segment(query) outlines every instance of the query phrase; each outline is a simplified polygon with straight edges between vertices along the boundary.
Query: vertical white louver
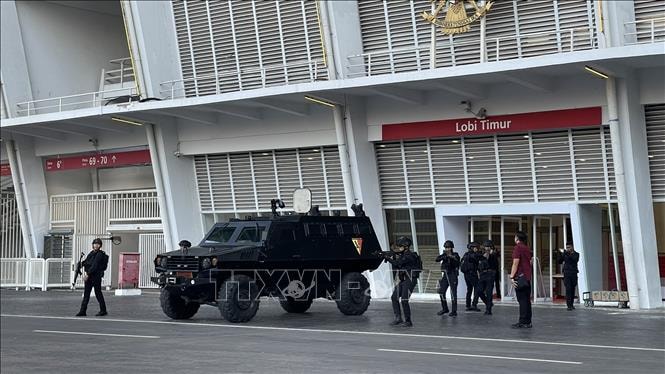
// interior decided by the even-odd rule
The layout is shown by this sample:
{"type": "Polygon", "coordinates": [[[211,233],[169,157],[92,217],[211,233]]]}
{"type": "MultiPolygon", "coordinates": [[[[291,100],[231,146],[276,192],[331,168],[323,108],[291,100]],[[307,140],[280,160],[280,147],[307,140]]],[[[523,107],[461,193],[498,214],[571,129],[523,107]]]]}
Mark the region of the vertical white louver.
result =
{"type": "Polygon", "coordinates": [[[645,116],[647,131],[648,152],[652,194],[654,201],[665,202],[665,104],[658,104],[654,105],[645,105],[645,116]]]}
{"type": "Polygon", "coordinates": [[[573,183],[573,178],[569,145],[568,131],[560,132],[538,133],[532,134],[534,161],[538,197],[538,201],[551,201],[574,200],[573,183]]]}
{"type": "Polygon", "coordinates": [[[468,184],[470,199],[471,203],[486,203],[499,202],[499,192],[494,143],[493,138],[484,137],[480,138],[468,138],[464,139],[466,162],[466,166],[468,178],[468,184]]]}
{"type": "Polygon", "coordinates": [[[443,204],[486,203],[511,203],[545,201],[569,201],[596,202],[616,199],[616,193],[609,132],[604,126],[528,134],[510,134],[493,137],[456,138],[377,143],[375,147],[383,205],[389,208],[443,204]],[[535,176],[537,200],[534,195],[533,171],[535,176]],[[435,200],[432,204],[432,192],[435,200]]]}
{"type": "Polygon", "coordinates": [[[408,191],[411,204],[415,205],[420,204],[433,204],[432,192],[432,188],[428,158],[427,141],[419,141],[417,142],[410,142],[404,144],[405,163],[406,167],[408,184],[408,191]]]}
{"type": "Polygon", "coordinates": [[[573,151],[575,171],[575,179],[579,200],[607,200],[607,192],[605,182],[604,161],[601,140],[602,133],[600,127],[597,128],[570,130],[573,143],[573,151]]]}
{"type": "Polygon", "coordinates": [[[459,139],[441,139],[430,141],[432,169],[434,178],[434,183],[436,202],[467,203],[465,177],[463,167],[462,145],[459,139]]]}
{"type": "Polygon", "coordinates": [[[665,40],[665,17],[665,1],[659,0],[634,0],[635,20],[638,21],[636,25],[637,39],[638,42],[650,42],[652,38],[652,33],[651,20],[653,20],[654,26],[654,33],[653,37],[655,41],[665,40]]]}
{"type": "Polygon", "coordinates": [[[313,191],[313,205],[319,205],[321,209],[345,209],[345,200],[339,158],[336,146],[297,149],[257,151],[252,152],[194,156],[194,163],[202,213],[213,213],[270,212],[270,199],[281,198],[288,207],[292,207],[292,192],[297,188],[306,187],[313,191]]]}
{"type": "Polygon", "coordinates": [[[402,205],[407,203],[407,199],[405,177],[405,171],[403,163],[403,156],[400,142],[394,143],[384,143],[377,145],[376,151],[376,155],[379,173],[379,182],[384,205],[402,205]]]}
{"type": "Polygon", "coordinates": [[[214,2],[173,0],[173,9],[186,96],[203,95],[321,79],[326,79],[327,75],[323,60],[323,49],[316,5],[315,1],[220,1],[214,2]]]}
{"type": "Polygon", "coordinates": [[[498,136],[498,150],[500,165],[501,180],[503,191],[503,200],[508,203],[513,202],[530,202],[534,200],[532,177],[531,162],[529,152],[529,140],[522,135],[498,136]]]}
{"type": "MultiPolygon", "coordinates": [[[[574,50],[596,48],[594,3],[590,0],[563,0],[555,1],[504,0],[495,1],[486,18],[487,57],[489,61],[497,60],[497,37],[500,60],[570,51],[571,41],[574,50]]],[[[417,70],[427,68],[429,63],[430,27],[421,17],[422,11],[431,11],[431,2],[423,0],[398,1],[360,0],[358,4],[364,53],[371,53],[371,64],[366,56],[364,63],[371,66],[371,75],[417,70]]],[[[473,23],[469,32],[448,37],[439,33],[437,37],[437,67],[476,63],[480,62],[480,24],[473,23]]],[[[443,11],[439,17],[446,16],[443,11]]]]}

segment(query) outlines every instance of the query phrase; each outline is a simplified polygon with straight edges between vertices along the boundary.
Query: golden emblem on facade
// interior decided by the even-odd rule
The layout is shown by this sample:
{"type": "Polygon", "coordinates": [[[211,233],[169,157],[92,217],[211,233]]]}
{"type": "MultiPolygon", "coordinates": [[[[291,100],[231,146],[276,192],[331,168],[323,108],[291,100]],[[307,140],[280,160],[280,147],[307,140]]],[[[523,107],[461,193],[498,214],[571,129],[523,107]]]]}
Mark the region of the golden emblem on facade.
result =
{"type": "Polygon", "coordinates": [[[488,1],[483,5],[478,5],[477,1],[473,0],[429,0],[432,2],[438,2],[435,9],[430,13],[425,11],[421,15],[426,21],[442,28],[442,33],[448,35],[452,35],[469,31],[472,23],[485,16],[490,9],[493,3],[492,1],[488,1]],[[466,3],[471,3],[474,13],[469,16],[467,12],[466,3]],[[439,13],[446,7],[446,14],[443,20],[438,19],[439,13]]]}

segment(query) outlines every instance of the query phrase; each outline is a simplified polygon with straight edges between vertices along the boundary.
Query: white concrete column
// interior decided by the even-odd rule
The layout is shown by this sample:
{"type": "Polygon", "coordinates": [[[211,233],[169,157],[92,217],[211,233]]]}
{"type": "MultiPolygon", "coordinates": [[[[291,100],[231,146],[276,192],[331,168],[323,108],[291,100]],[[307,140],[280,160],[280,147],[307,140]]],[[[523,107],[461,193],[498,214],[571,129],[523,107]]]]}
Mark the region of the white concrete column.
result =
{"type": "MultiPolygon", "coordinates": [[[[363,203],[364,209],[371,220],[378,239],[384,250],[389,250],[387,232],[381,198],[376,161],[373,144],[368,141],[368,128],[366,120],[364,99],[354,98],[348,100],[345,106],[345,118],[352,187],[357,203],[363,203]]],[[[392,290],[392,277],[389,264],[383,263],[378,269],[371,273],[370,281],[374,297],[385,298],[389,297],[392,290]]]]}
{"type": "MultiPolygon", "coordinates": [[[[466,246],[468,242],[469,233],[468,226],[469,216],[443,216],[444,213],[441,208],[437,208],[435,212],[437,220],[437,233],[439,237],[438,239],[441,244],[440,247],[442,249],[444,240],[452,240],[455,246],[454,250],[458,253],[461,258],[467,250],[466,246]]],[[[460,301],[464,302],[466,291],[466,284],[464,280],[464,276],[460,270],[458,281],[458,290],[457,288],[458,304],[460,301]]]]}
{"type": "Polygon", "coordinates": [[[349,61],[348,56],[361,54],[363,52],[360,28],[360,23],[358,11],[358,6],[356,1],[324,1],[320,3],[322,16],[324,19],[324,38],[328,55],[328,64],[334,64],[334,69],[330,72],[336,74],[337,78],[345,78],[349,76],[356,76],[365,72],[363,66],[356,66],[350,67],[349,64],[358,65],[363,61],[360,59],[356,59],[349,61]]]}
{"type": "Polygon", "coordinates": [[[168,122],[164,120],[153,125],[153,140],[150,139],[151,131],[147,131],[153,164],[153,171],[158,192],[163,196],[163,201],[160,195],[160,213],[164,227],[166,245],[169,250],[177,248],[177,243],[184,238],[196,244],[203,237],[204,229],[201,225],[200,211],[193,164],[191,157],[181,157],[176,155],[179,140],[177,126],[175,121],[168,122]]]}
{"type": "Polygon", "coordinates": [[[6,149],[12,172],[12,178],[15,189],[25,251],[27,257],[36,257],[43,252],[44,242],[43,238],[49,230],[49,205],[42,160],[35,155],[33,139],[13,134],[13,140],[6,140],[6,149]]]}
{"type": "Polygon", "coordinates": [[[576,204],[570,210],[570,215],[574,248],[580,253],[578,281],[578,286],[580,301],[584,292],[603,290],[602,263],[602,241],[598,239],[602,231],[602,211],[600,205],[584,205],[576,204]]]}
{"type": "MultiPolygon", "coordinates": [[[[622,205],[619,201],[621,233],[628,229],[630,236],[630,246],[623,246],[629,292],[636,292],[637,303],[631,297],[631,308],[644,309],[662,307],[655,226],[651,189],[644,109],[639,100],[640,94],[638,80],[635,74],[627,72],[624,77],[616,79],[616,93],[618,108],[618,135],[621,140],[621,153],[624,166],[625,213],[621,213],[622,205]]],[[[613,140],[612,147],[616,146],[613,140]]]]}

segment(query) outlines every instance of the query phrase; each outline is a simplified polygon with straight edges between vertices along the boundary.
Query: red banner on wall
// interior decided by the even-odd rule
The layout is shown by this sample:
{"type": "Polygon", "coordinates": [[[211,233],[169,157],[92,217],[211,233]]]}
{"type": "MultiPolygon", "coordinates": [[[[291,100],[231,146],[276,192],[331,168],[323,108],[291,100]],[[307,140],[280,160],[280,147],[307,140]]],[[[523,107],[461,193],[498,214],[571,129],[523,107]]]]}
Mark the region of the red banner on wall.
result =
{"type": "Polygon", "coordinates": [[[3,176],[10,176],[11,174],[11,169],[9,164],[0,164],[0,175],[3,176]]]}
{"type": "Polygon", "coordinates": [[[104,168],[131,165],[151,164],[151,160],[149,150],[134,151],[110,153],[103,153],[84,155],[62,158],[46,159],[46,171],[58,171],[91,168],[104,168]]]}
{"type": "Polygon", "coordinates": [[[457,136],[471,136],[476,135],[543,130],[592,126],[596,126],[602,124],[602,111],[600,107],[583,108],[527,113],[492,116],[485,119],[469,118],[418,122],[394,124],[383,124],[382,129],[382,140],[397,140],[457,136]]]}

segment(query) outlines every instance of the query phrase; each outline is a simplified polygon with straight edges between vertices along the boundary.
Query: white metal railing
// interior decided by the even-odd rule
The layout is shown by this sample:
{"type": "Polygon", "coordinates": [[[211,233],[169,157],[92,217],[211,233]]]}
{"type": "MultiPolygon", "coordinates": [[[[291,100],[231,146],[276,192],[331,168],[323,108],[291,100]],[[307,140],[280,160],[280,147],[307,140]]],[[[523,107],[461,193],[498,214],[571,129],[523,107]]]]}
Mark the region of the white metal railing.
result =
{"type": "Polygon", "coordinates": [[[28,265],[28,259],[4,259],[0,259],[0,287],[5,288],[13,287],[16,288],[22,288],[27,286],[27,277],[26,277],[28,265]]]}
{"type": "MultiPolygon", "coordinates": [[[[548,54],[542,52],[542,47],[549,47],[555,53],[571,52],[578,50],[593,49],[598,47],[596,35],[592,28],[585,27],[541,32],[520,34],[486,39],[485,43],[486,47],[487,61],[492,62],[548,54]],[[539,49],[533,53],[531,49],[539,49]]],[[[370,76],[380,74],[392,74],[403,71],[425,70],[429,68],[429,61],[430,45],[416,47],[397,48],[348,56],[349,63],[347,67],[350,76],[370,76]]],[[[450,42],[442,40],[437,42],[437,67],[452,66],[474,63],[480,63],[480,52],[474,52],[472,57],[467,48],[460,52],[456,52],[460,47],[480,45],[480,38],[475,40],[450,42]],[[441,60],[447,61],[442,65],[441,60]]]]}
{"type": "Polygon", "coordinates": [[[131,192],[109,193],[109,219],[111,222],[116,221],[141,221],[152,220],[159,221],[160,217],[158,199],[156,191],[135,191],[131,192]]]}
{"type": "Polygon", "coordinates": [[[80,94],[23,102],[17,104],[17,116],[27,116],[46,113],[61,112],[65,110],[70,110],[99,107],[104,105],[113,99],[123,96],[129,96],[129,102],[131,102],[131,97],[137,95],[138,91],[136,87],[127,87],[80,94]]]}
{"type": "Polygon", "coordinates": [[[122,86],[128,82],[134,83],[135,79],[135,76],[131,60],[132,59],[128,57],[126,58],[111,60],[109,62],[114,65],[118,65],[117,69],[108,70],[102,69],[102,88],[106,85],[120,84],[122,86]]]}
{"type": "Polygon", "coordinates": [[[0,259],[0,287],[5,288],[21,288],[30,289],[34,288],[41,289],[45,291],[49,288],[54,288],[71,287],[72,267],[72,260],[64,258],[51,258],[49,259],[37,258],[31,259],[0,259]]]}
{"type": "Polygon", "coordinates": [[[215,74],[198,75],[190,78],[168,81],[160,83],[160,93],[164,99],[171,99],[188,96],[199,96],[217,94],[231,91],[225,87],[224,79],[233,78],[232,91],[240,91],[278,85],[284,85],[292,83],[314,82],[326,76],[327,68],[322,58],[317,60],[294,62],[296,63],[270,65],[261,67],[221,71],[215,74]],[[289,69],[294,75],[298,75],[297,79],[289,79],[289,69]],[[279,79],[275,79],[274,74],[284,74],[279,79]],[[209,85],[215,85],[211,89],[209,85]]]}
{"type": "Polygon", "coordinates": [[[653,43],[665,40],[665,17],[654,18],[634,21],[624,23],[624,40],[626,44],[630,44],[653,43]]]}

